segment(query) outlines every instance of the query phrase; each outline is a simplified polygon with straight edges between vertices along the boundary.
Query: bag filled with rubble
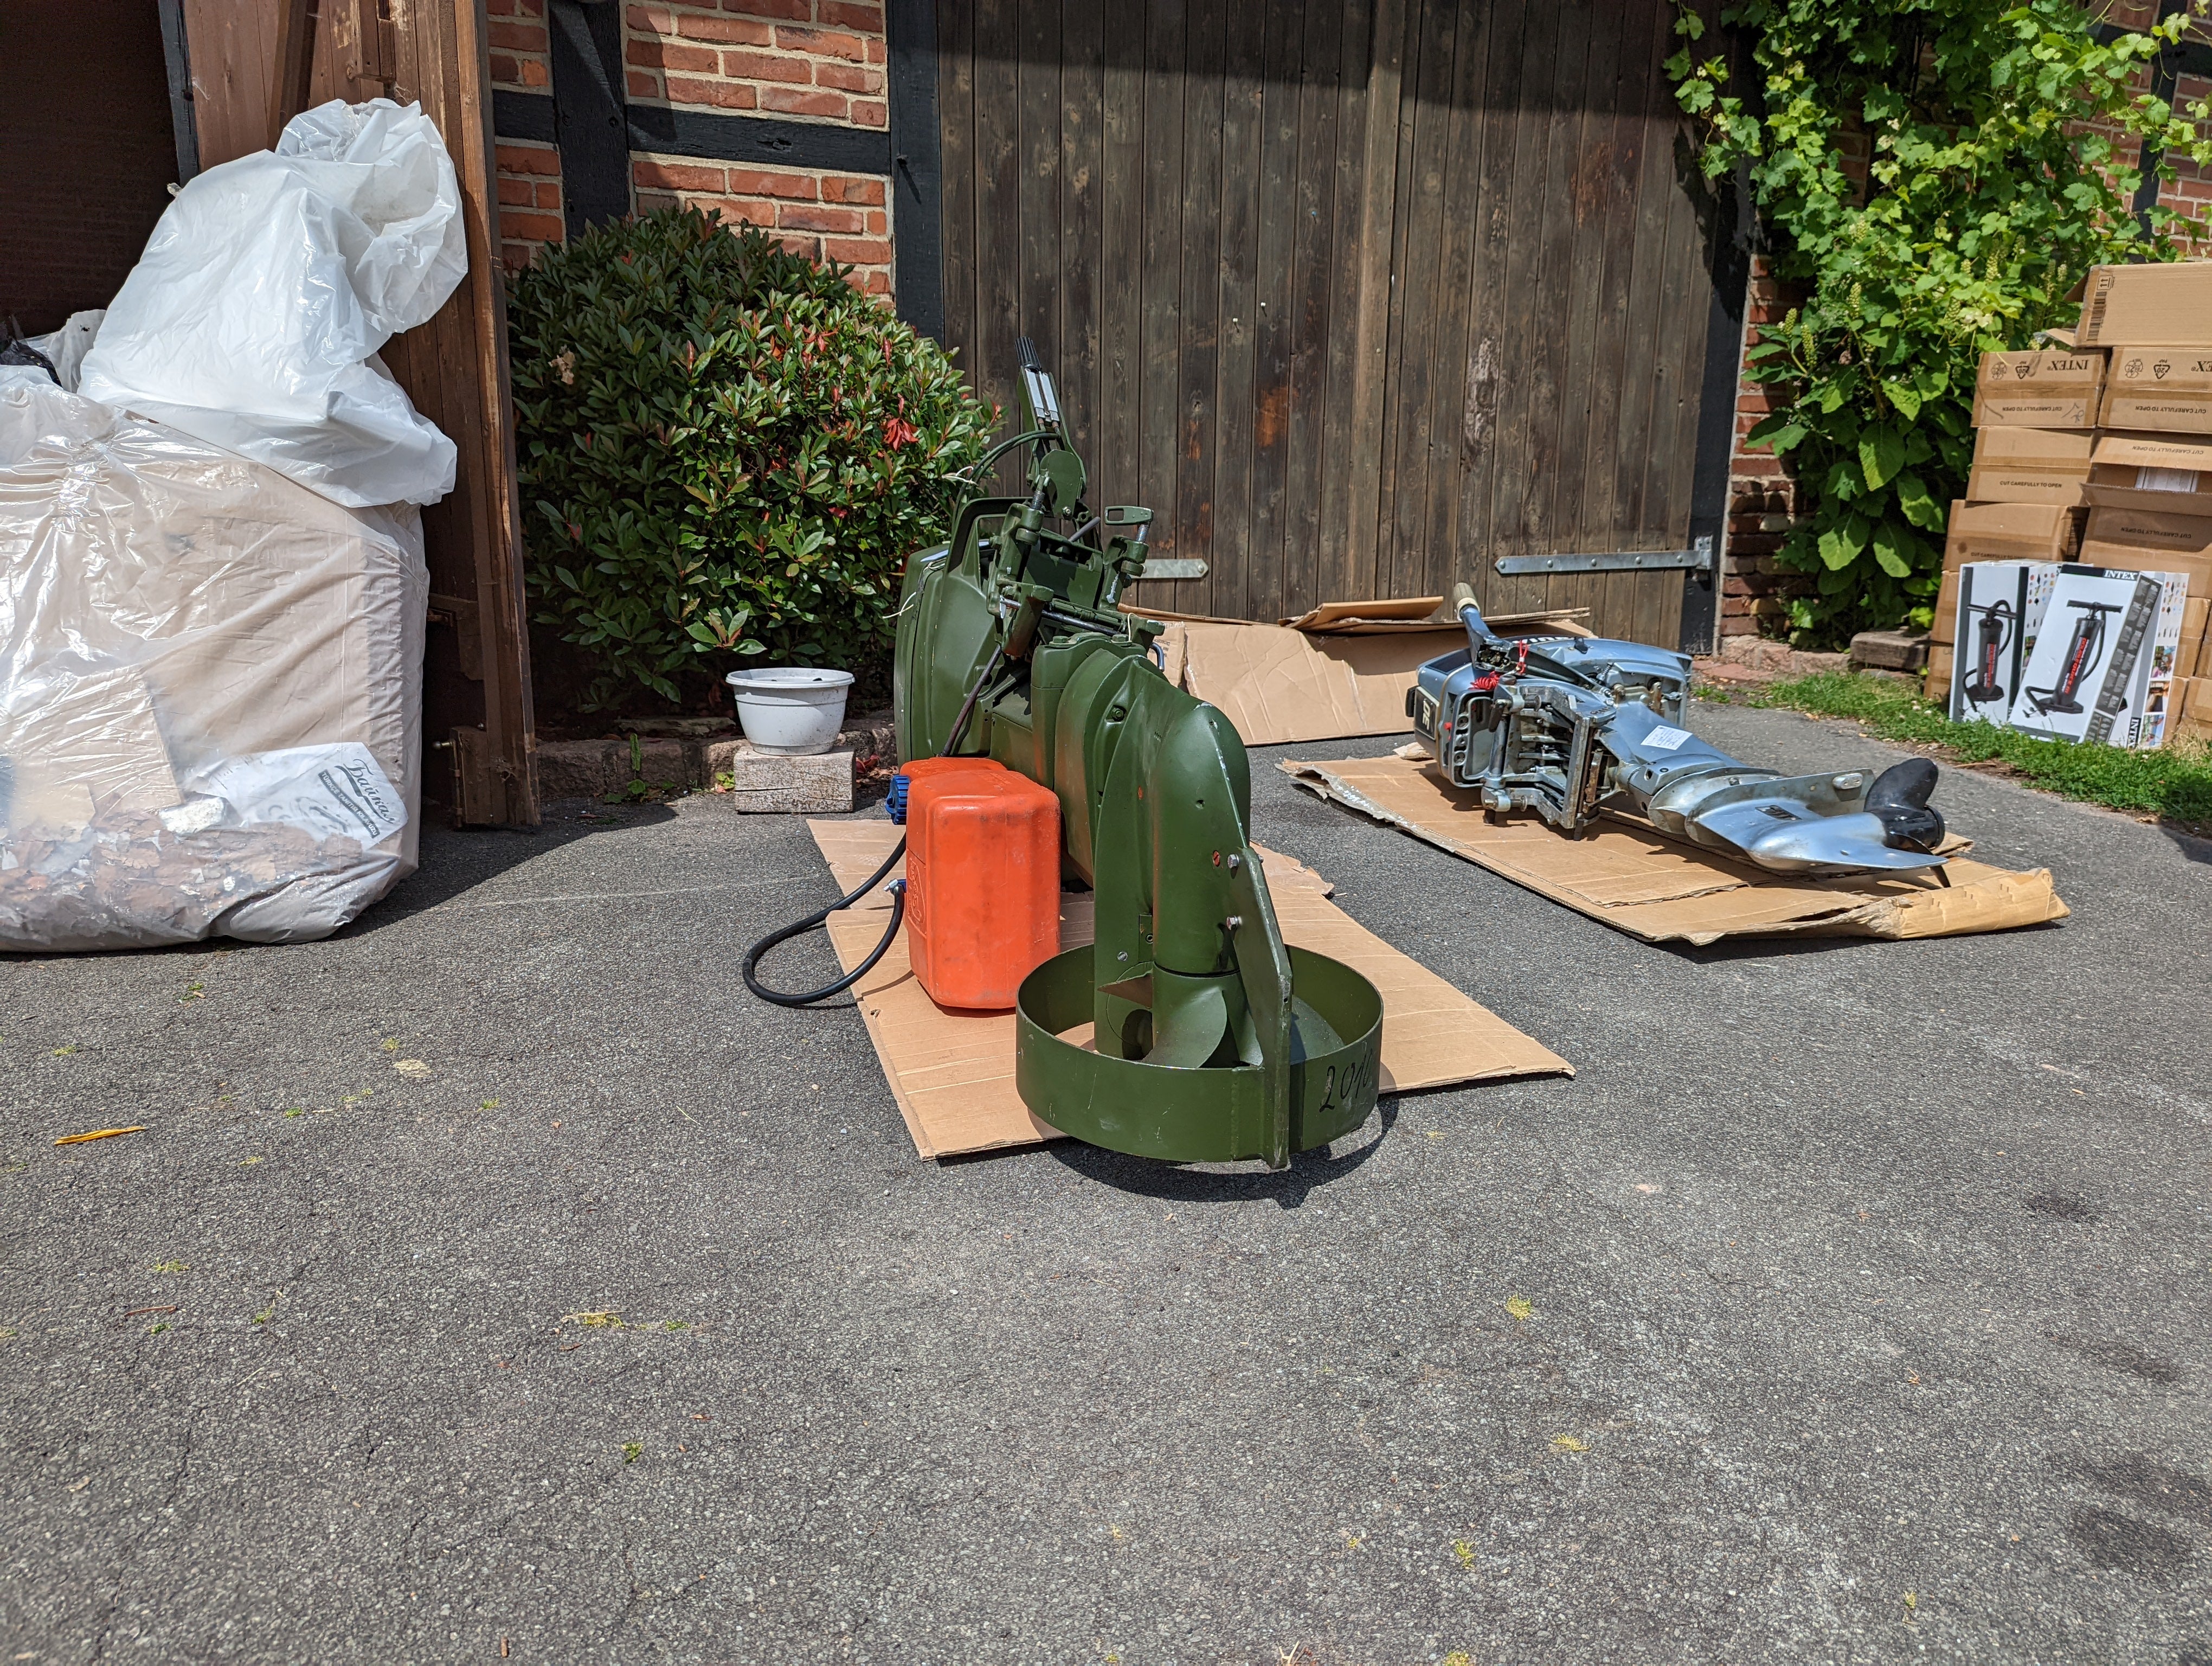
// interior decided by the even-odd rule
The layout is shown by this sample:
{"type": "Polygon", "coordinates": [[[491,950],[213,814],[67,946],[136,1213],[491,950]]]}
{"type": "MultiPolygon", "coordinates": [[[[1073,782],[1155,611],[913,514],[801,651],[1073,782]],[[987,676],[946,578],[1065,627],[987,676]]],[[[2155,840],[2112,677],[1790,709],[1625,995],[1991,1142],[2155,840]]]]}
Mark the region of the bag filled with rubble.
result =
{"type": "Polygon", "coordinates": [[[354,918],[416,865],[422,641],[428,586],[416,510],[345,508],[264,465],[137,416],[74,395],[43,378],[0,380],[0,950],[46,952],[143,947],[225,936],[265,943],[319,939],[354,918]]]}

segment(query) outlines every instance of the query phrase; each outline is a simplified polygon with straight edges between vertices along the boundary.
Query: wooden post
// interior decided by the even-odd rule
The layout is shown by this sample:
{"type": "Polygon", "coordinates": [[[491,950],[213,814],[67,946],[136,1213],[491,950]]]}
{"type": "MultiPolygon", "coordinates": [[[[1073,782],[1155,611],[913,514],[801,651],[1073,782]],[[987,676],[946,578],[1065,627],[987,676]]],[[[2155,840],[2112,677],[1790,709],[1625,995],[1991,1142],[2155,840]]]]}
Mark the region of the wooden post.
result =
{"type": "MultiPolygon", "coordinates": [[[[402,105],[419,100],[447,142],[461,191],[469,267],[466,278],[434,319],[388,343],[381,357],[421,412],[455,441],[459,453],[455,492],[423,513],[426,551],[435,597],[425,677],[425,798],[470,823],[535,825],[539,811],[501,271],[499,258],[484,0],[416,0],[382,19],[372,0],[325,0],[307,59],[303,82],[286,82],[287,26],[307,15],[306,0],[183,0],[204,167],[215,166],[270,144],[269,118],[288,103],[285,84],[357,100],[385,92],[402,105]]],[[[291,98],[291,112],[309,103],[312,91],[291,98]]]]}

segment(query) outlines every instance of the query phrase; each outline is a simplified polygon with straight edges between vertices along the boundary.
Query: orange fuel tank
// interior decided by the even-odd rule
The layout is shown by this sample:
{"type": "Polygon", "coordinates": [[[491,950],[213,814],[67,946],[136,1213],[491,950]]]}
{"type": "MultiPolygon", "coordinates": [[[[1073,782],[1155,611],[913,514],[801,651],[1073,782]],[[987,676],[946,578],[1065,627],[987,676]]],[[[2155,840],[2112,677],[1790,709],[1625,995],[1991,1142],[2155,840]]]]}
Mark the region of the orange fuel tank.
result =
{"type": "Polygon", "coordinates": [[[902,766],[908,782],[906,806],[908,836],[906,921],[910,962],[925,991],[941,1006],[985,1010],[1012,1009],[1022,979],[1060,951],[1060,804],[1050,790],[994,761],[975,757],[939,757],[902,766]]]}

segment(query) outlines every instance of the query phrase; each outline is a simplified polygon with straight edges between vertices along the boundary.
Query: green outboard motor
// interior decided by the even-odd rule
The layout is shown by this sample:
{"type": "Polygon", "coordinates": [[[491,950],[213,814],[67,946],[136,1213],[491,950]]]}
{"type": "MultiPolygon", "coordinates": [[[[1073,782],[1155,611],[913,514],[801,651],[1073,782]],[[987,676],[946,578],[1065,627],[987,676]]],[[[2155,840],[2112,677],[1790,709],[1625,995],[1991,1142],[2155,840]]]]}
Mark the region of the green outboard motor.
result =
{"type": "Polygon", "coordinates": [[[986,756],[1051,789],[1061,803],[1065,873],[1096,891],[1096,941],[1046,962],[1020,985],[1016,1084],[1031,1112],[1060,1131],[1114,1151],[1186,1161],[1261,1158],[1273,1168],[1362,1124],[1379,1087],[1382,1000],[1370,982],[1347,965],[1284,945],[1260,861],[1249,844],[1249,771],[1244,746],[1224,715],[1165,680],[1152,648],[1161,625],[1120,610],[1120,595],[1143,571],[1152,512],[1138,508],[1087,508],[1085,467],[1068,444],[1052,380],[1027,338],[1021,342],[1023,430],[993,450],[973,473],[981,481],[1005,453],[1028,449],[1026,496],[970,497],[960,509],[951,541],[909,562],[898,612],[894,697],[901,763],[951,753],[986,756]]]}

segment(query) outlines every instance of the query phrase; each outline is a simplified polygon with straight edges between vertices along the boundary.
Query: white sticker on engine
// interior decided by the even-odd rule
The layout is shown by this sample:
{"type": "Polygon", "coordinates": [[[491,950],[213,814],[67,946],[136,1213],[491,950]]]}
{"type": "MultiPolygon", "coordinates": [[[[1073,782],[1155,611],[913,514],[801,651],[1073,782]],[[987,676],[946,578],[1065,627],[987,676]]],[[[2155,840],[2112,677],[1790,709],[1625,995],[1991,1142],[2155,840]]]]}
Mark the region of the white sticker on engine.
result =
{"type": "Polygon", "coordinates": [[[1665,751],[1674,751],[1693,738],[1689,731],[1659,724],[1647,733],[1641,744],[1645,748],[1665,751]]]}

